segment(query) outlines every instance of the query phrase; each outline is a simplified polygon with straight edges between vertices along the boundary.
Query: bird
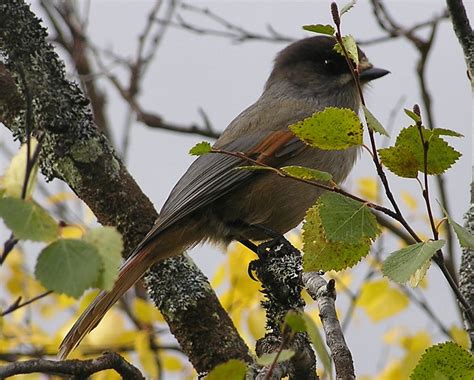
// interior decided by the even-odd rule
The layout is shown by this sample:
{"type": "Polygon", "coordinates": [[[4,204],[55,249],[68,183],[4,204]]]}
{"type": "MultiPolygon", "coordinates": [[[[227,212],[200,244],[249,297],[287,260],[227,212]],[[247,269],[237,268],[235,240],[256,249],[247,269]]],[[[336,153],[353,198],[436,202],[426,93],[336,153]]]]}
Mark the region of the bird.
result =
{"type": "MultiPolygon", "coordinates": [[[[228,244],[233,241],[243,242],[268,240],[270,231],[282,235],[297,226],[304,218],[306,210],[311,207],[323,192],[320,188],[267,172],[233,169],[248,164],[245,158],[221,154],[208,154],[197,157],[172,190],[151,230],[132,252],[120,268],[117,279],[111,291],[101,291],[77,320],[60,345],[58,357],[63,360],[99,322],[119,298],[143,276],[150,266],[167,258],[175,256],[201,242],[210,242],[228,244]]],[[[349,108],[358,113],[361,102],[357,87],[345,57],[335,50],[336,38],[329,36],[312,36],[293,42],[277,54],[272,70],[260,97],[233,120],[213,145],[214,149],[243,153],[257,162],[276,167],[295,165],[304,166],[331,173],[335,182],[340,183],[346,178],[357,159],[359,148],[354,146],[344,150],[321,150],[307,145],[290,131],[289,126],[329,107],[349,108]]],[[[368,82],[388,74],[387,70],[374,67],[360,48],[358,47],[360,80],[363,88],[368,82]]]]}

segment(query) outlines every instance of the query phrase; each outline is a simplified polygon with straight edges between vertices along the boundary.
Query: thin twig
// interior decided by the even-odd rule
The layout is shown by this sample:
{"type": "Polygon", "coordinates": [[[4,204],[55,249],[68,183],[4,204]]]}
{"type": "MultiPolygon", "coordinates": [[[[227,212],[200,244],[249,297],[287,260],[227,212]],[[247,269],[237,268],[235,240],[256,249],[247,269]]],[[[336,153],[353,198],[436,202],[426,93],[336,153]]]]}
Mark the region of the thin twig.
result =
{"type": "MultiPolygon", "coordinates": [[[[421,242],[421,240],[404,218],[391,191],[383,168],[378,158],[374,134],[370,127],[368,131],[373,152],[373,160],[387,196],[391,203],[399,219],[397,219],[417,242],[421,242]]],[[[447,267],[441,249],[433,256],[433,260],[437,263],[463,309],[467,321],[471,329],[474,322],[474,314],[472,308],[468,303],[459,289],[455,278],[447,267]]],[[[340,45],[351,72],[353,76],[363,105],[365,104],[357,68],[355,68],[343,43],[340,25],[340,21],[337,4],[333,2],[331,8],[334,22],[336,26],[336,39],[340,45]]],[[[384,28],[389,28],[395,29],[400,28],[384,9],[383,3],[378,0],[372,0],[374,5],[374,10],[380,25],[384,28]],[[376,14],[381,8],[384,19],[376,14]]],[[[414,35],[409,35],[412,42],[420,48],[423,46],[424,42],[414,35]]],[[[437,26],[433,26],[433,31],[427,44],[431,46],[434,36],[434,31],[437,26]]]]}
{"type": "Polygon", "coordinates": [[[197,34],[228,38],[237,43],[256,40],[260,41],[276,43],[286,43],[295,41],[296,37],[286,36],[281,33],[276,31],[271,25],[267,25],[268,34],[250,31],[228,20],[209,9],[205,7],[200,7],[193,5],[184,3],[180,5],[182,10],[194,13],[204,17],[222,27],[222,29],[215,29],[208,27],[203,27],[192,24],[186,21],[182,14],[178,14],[175,21],[157,18],[156,22],[190,31],[197,34]]]}
{"type": "Polygon", "coordinates": [[[3,317],[21,308],[39,300],[53,293],[54,292],[50,290],[45,292],[44,292],[26,301],[22,302],[21,303],[22,298],[21,296],[19,297],[9,306],[2,312],[0,313],[0,317],[3,317]]]}

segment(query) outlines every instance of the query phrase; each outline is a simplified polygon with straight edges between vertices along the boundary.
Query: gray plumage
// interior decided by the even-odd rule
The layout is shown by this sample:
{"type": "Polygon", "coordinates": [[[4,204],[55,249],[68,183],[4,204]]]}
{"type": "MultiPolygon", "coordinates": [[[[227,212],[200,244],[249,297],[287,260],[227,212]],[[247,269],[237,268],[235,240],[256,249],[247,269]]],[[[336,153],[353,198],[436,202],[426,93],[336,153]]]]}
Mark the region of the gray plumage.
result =
{"type": "MultiPolygon", "coordinates": [[[[232,240],[261,240],[269,237],[254,225],[260,225],[282,234],[297,226],[303,219],[306,211],[316,200],[321,193],[320,188],[278,176],[273,173],[236,170],[238,165],[249,165],[246,160],[221,154],[209,154],[200,157],[192,164],[170,193],[153,228],[122,266],[116,284],[110,292],[101,292],[81,316],[61,344],[59,355],[63,359],[102,318],[107,311],[145,272],[153,263],[178,254],[194,244],[207,240],[228,244],[232,240]]],[[[291,134],[288,126],[330,106],[349,108],[357,112],[360,104],[358,93],[345,59],[333,49],[335,41],[330,37],[319,36],[300,40],[290,45],[278,54],[271,74],[259,99],[235,118],[213,146],[221,150],[243,152],[273,166],[299,165],[330,172],[337,183],[345,179],[357,159],[358,149],[352,148],[341,151],[327,151],[310,148],[291,134]]],[[[363,52],[359,51],[363,73],[366,81],[385,75],[387,71],[372,68],[363,52]]]]}

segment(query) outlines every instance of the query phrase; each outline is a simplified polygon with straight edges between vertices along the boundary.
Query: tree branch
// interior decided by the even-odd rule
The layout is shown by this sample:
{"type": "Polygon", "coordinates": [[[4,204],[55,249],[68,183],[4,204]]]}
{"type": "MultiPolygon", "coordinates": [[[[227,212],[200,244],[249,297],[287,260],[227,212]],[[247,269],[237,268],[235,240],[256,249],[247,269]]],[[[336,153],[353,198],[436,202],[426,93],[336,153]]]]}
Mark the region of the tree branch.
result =
{"type": "Polygon", "coordinates": [[[105,353],[96,359],[84,360],[75,360],[56,361],[41,359],[35,359],[23,361],[19,361],[0,367],[0,377],[1,379],[20,374],[41,373],[55,375],[66,375],[73,376],[77,379],[85,379],[93,374],[104,370],[113,369],[124,379],[137,380],[143,380],[145,379],[139,370],[128,362],[122,357],[115,353],[105,353]]]}
{"type": "Polygon", "coordinates": [[[454,30],[461,46],[468,66],[468,76],[471,82],[471,86],[474,88],[474,34],[470,24],[468,16],[462,0],[446,0],[454,30]]]}
{"type": "Polygon", "coordinates": [[[331,353],[335,365],[336,375],[336,379],[346,380],[351,379],[355,379],[355,375],[352,357],[351,353],[345,341],[341,326],[338,320],[335,307],[335,300],[336,296],[335,287],[335,282],[332,278],[328,283],[316,272],[307,272],[303,274],[303,282],[309,295],[317,302],[320,312],[320,316],[326,337],[326,341],[331,353]]]}
{"type": "Polygon", "coordinates": [[[302,284],[301,280],[302,268],[301,254],[286,239],[282,238],[260,244],[255,250],[259,258],[251,263],[250,269],[254,271],[261,282],[266,299],[261,303],[266,313],[266,324],[267,332],[265,336],[257,341],[256,352],[259,357],[264,353],[280,352],[285,348],[289,348],[296,352],[294,356],[288,361],[273,364],[262,369],[255,379],[278,379],[283,375],[288,375],[290,380],[307,379],[317,379],[316,370],[316,359],[306,334],[298,333],[291,337],[282,327],[285,317],[290,309],[301,313],[305,303],[301,296],[302,284]]]}
{"type": "MultiPolygon", "coordinates": [[[[0,0],[0,49],[8,61],[0,72],[0,81],[10,82],[5,77],[11,76],[19,89],[18,71],[20,67],[24,70],[26,81],[31,87],[36,123],[33,135],[44,134],[41,156],[42,171],[48,179],[59,178],[66,182],[81,199],[85,201],[103,225],[115,225],[122,234],[125,244],[125,252],[130,252],[152,227],[157,214],[148,198],[144,195],[104,136],[93,123],[87,100],[82,95],[77,85],[65,79],[64,66],[46,40],[46,31],[25,3],[20,0],[0,0]]],[[[152,276],[162,279],[156,287],[169,302],[156,301],[164,308],[160,311],[165,315],[175,315],[167,321],[198,372],[207,371],[219,364],[233,358],[251,361],[247,348],[228,317],[206,279],[190,259],[185,256],[168,260],[152,271],[152,276]],[[192,280],[193,287],[184,297],[173,292],[176,277],[168,275],[178,273],[192,280]],[[211,350],[209,345],[204,347],[202,337],[221,342],[221,331],[226,331],[227,344],[215,344],[211,350]],[[197,315],[205,328],[200,335],[186,335],[195,325],[197,315]],[[201,313],[204,302],[209,313],[201,313]],[[173,310],[163,309],[173,305],[173,310]]],[[[13,133],[15,137],[23,138],[25,133],[22,121],[25,115],[25,105],[23,99],[0,90],[0,119],[13,133]]]]}

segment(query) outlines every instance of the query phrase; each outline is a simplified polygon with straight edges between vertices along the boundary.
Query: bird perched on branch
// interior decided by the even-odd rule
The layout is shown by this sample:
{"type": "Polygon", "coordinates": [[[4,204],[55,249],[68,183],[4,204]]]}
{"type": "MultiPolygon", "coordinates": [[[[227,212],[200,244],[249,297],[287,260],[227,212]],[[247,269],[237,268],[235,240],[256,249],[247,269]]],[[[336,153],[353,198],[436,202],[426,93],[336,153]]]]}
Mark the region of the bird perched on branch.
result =
{"type": "MultiPolygon", "coordinates": [[[[116,301],[140,279],[151,265],[166,258],[178,255],[188,248],[202,241],[229,243],[234,240],[244,242],[269,239],[268,230],[283,234],[295,227],[303,220],[306,210],[313,205],[323,190],[307,184],[278,176],[270,172],[260,172],[233,169],[239,166],[249,164],[243,158],[220,154],[210,154],[198,157],[175,186],[164,205],[154,226],[121,267],[116,283],[111,291],[102,291],[78,319],[61,344],[59,352],[59,358],[65,358],[100,321],[116,301]]],[[[357,112],[361,103],[357,87],[345,58],[334,50],[335,39],[331,37],[317,36],[300,40],[283,49],[277,56],[270,76],[259,99],[235,118],[216,142],[213,148],[233,152],[242,152],[247,156],[259,162],[276,167],[298,165],[312,168],[331,173],[336,182],[343,181],[353,166],[358,154],[358,147],[338,151],[320,150],[308,146],[289,130],[288,126],[328,107],[349,108],[357,112]]],[[[359,64],[360,80],[362,84],[385,75],[388,71],[376,68],[371,65],[363,52],[359,50],[359,64]]]]}

